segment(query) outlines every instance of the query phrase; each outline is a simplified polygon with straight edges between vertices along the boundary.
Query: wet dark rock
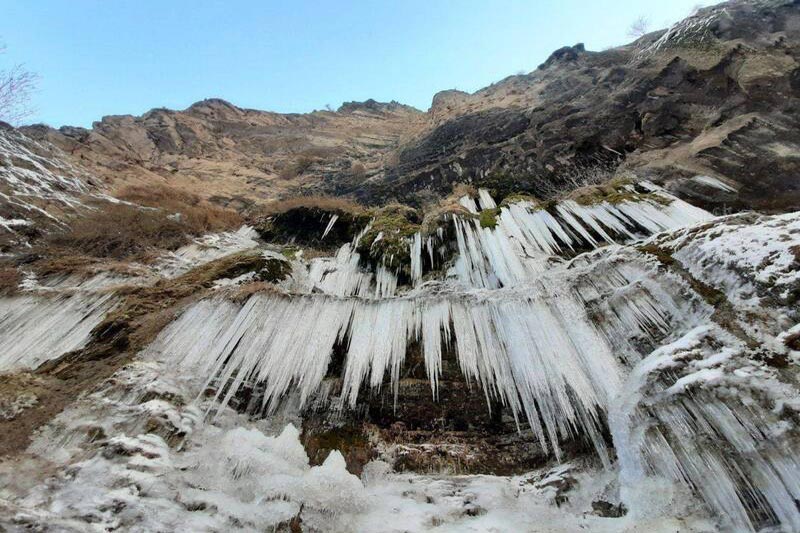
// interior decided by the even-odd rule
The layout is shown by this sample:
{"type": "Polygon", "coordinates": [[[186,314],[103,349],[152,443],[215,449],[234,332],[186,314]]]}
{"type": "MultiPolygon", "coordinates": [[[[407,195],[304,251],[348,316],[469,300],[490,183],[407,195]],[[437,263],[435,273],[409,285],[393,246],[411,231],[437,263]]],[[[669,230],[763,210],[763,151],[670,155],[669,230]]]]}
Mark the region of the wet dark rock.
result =
{"type": "Polygon", "coordinates": [[[592,504],[593,514],[604,517],[611,518],[618,518],[627,515],[627,509],[622,503],[614,504],[603,500],[593,501],[592,504]]]}

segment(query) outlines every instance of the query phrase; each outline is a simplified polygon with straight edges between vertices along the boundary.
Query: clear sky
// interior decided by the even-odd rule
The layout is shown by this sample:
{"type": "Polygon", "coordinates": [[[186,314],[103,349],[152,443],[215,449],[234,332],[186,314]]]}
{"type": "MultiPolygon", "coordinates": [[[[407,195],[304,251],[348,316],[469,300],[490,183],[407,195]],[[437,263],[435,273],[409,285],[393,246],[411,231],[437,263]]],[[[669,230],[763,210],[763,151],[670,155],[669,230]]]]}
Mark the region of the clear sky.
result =
{"type": "Polygon", "coordinates": [[[435,91],[454,88],[471,92],[511,74],[535,69],[556,48],[581,42],[594,51],[628,42],[627,29],[640,14],[648,17],[654,30],[686,17],[699,0],[496,0],[313,1],[231,0],[0,0],[0,37],[8,49],[0,58],[0,69],[19,62],[42,77],[32,103],[35,113],[28,122],[44,122],[56,127],[64,124],[87,126],[107,114],[140,114],[154,107],[181,109],[207,97],[221,97],[239,106],[283,112],[305,112],[354,100],[395,100],[426,110],[435,91]]]}

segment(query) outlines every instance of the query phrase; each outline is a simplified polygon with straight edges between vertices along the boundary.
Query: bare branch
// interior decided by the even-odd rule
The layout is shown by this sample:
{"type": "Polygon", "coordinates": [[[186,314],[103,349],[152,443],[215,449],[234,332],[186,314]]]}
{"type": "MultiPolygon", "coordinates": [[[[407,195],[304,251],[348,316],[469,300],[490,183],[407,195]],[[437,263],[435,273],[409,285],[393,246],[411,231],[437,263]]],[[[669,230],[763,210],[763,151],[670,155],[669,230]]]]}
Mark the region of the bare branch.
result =
{"type": "MultiPolygon", "coordinates": [[[[0,120],[14,124],[18,123],[25,118],[31,115],[32,111],[29,105],[31,94],[35,90],[38,79],[37,75],[25,69],[23,65],[16,65],[6,70],[0,70],[0,120]]],[[[5,46],[0,43],[0,53],[5,52],[5,46]]]]}
{"type": "Polygon", "coordinates": [[[632,38],[637,39],[645,35],[649,32],[650,22],[648,18],[643,15],[637,18],[630,26],[628,30],[627,35],[632,38]]]}

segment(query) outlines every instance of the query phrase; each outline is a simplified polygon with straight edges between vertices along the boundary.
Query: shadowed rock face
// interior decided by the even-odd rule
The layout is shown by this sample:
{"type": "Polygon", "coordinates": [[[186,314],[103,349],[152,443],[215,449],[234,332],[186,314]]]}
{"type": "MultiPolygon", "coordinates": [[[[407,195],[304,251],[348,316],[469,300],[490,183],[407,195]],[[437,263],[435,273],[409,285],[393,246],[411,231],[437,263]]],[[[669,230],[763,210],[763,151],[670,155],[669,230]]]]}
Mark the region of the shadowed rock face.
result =
{"type": "Polygon", "coordinates": [[[452,182],[465,181],[493,188],[510,188],[538,193],[577,170],[594,167],[635,171],[673,184],[680,193],[711,204],[725,204],[734,209],[752,207],[782,210],[800,204],[800,194],[796,180],[798,137],[798,25],[800,9],[790,2],[742,2],[706,9],[668,31],[651,34],[630,45],[598,53],[588,52],[580,45],[559,49],[531,75],[511,77],[472,95],[447,95],[446,102],[432,109],[439,123],[432,131],[400,151],[397,164],[386,172],[384,183],[372,184],[360,191],[363,196],[400,194],[409,196],[426,189],[443,190],[452,182]],[[683,178],[700,174],[728,178],[738,184],[740,192],[733,197],[682,183],[683,178]],[[449,119],[442,118],[442,108],[449,110],[449,119]]]}
{"type": "Polygon", "coordinates": [[[395,199],[416,205],[448,193],[456,182],[487,186],[498,195],[520,191],[546,196],[565,181],[564,177],[599,168],[611,172],[631,170],[668,185],[681,194],[716,210],[756,208],[784,210],[800,204],[797,176],[800,139],[797,109],[800,90],[800,7],[787,0],[734,1],[703,10],[669,29],[650,34],[626,46],[593,53],[578,45],[558,49],[533,73],[510,77],[472,94],[452,90],[438,93],[426,114],[398,103],[348,102],[338,110],[288,115],[241,109],[219,99],[201,101],[183,111],[153,110],[140,117],[112,116],[95,123],[92,129],[31,127],[25,133],[54,141],[113,187],[155,179],[200,192],[220,204],[245,211],[262,201],[299,194],[322,193],[353,196],[372,204],[395,199]],[[725,179],[737,192],[733,193],[689,180],[699,174],[725,179]]]}
{"type": "MultiPolygon", "coordinates": [[[[547,451],[537,442],[525,420],[515,420],[511,409],[494,399],[487,406],[487,394],[478,384],[468,382],[461,373],[455,353],[444,353],[442,371],[435,399],[425,370],[422,353],[417,346],[408,351],[403,377],[399,382],[396,397],[388,380],[380,392],[372,393],[366,386],[362,392],[367,400],[358,409],[332,412],[311,409],[304,414],[302,441],[313,464],[321,464],[330,451],[337,449],[343,452],[349,471],[360,474],[365,464],[383,453],[383,458],[390,461],[396,471],[510,475],[519,474],[544,465],[551,459],[547,451]]],[[[560,443],[569,458],[590,454],[590,444],[580,439],[560,443]]],[[[328,371],[334,390],[340,390],[339,370],[335,366],[328,371]]]]}

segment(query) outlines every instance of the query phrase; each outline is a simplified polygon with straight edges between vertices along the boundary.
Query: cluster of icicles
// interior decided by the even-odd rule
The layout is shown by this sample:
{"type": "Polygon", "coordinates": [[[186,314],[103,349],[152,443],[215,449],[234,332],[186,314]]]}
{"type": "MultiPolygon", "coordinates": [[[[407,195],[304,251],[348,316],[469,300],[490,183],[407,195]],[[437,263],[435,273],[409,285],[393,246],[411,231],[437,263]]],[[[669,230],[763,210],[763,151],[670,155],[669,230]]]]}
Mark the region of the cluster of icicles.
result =
{"type": "MultiPolygon", "coordinates": [[[[675,197],[652,183],[643,180],[635,185],[624,185],[621,190],[631,195],[631,199],[616,203],[603,201],[585,206],[571,199],[558,202],[551,212],[530,201],[521,201],[498,208],[486,189],[479,189],[478,202],[467,196],[460,198],[460,204],[474,216],[485,210],[493,210],[497,218],[494,228],[483,227],[477,217],[467,218],[452,214],[452,221],[458,253],[445,277],[456,279],[466,287],[495,289],[525,283],[539,275],[547,268],[548,258],[557,255],[565,255],[611,243],[628,241],[666,230],[709,220],[710,214],[675,197]],[[650,196],[639,194],[635,187],[645,190],[650,196]]],[[[334,258],[318,258],[311,261],[308,277],[308,288],[313,287],[326,294],[367,298],[385,298],[395,296],[398,290],[397,271],[401,265],[380,265],[372,272],[363,268],[361,259],[356,249],[368,226],[350,243],[342,246],[334,258]]],[[[410,254],[410,273],[415,286],[421,284],[426,268],[440,267],[445,253],[444,231],[440,225],[432,235],[416,234],[407,240],[410,254]]],[[[338,220],[333,214],[323,234],[323,239],[338,220]]],[[[294,270],[304,268],[299,262],[294,270]]]]}
{"type": "MultiPolygon", "coordinates": [[[[290,394],[307,407],[327,394],[324,384],[333,353],[345,353],[340,396],[325,399],[335,408],[354,407],[365,390],[391,386],[396,396],[408,345],[420,344],[434,400],[438,395],[443,355],[454,354],[465,378],[478,384],[490,403],[499,399],[520,421],[525,419],[542,447],[561,459],[559,443],[577,438],[589,439],[606,467],[612,462],[603,435],[607,413],[620,411],[614,402],[627,394],[632,370],[644,364],[633,338],[661,338],[673,330],[708,320],[711,309],[681,294],[674,281],[658,280],[652,265],[634,251],[585,254],[554,268],[548,259],[570,248],[581,249],[709,219],[709,213],[677,201],[587,205],[564,201],[555,208],[558,217],[523,203],[502,208],[495,228],[482,228],[478,221],[453,218],[459,255],[441,280],[422,283],[422,252],[433,254],[419,234],[410,241],[415,287],[399,296],[391,272],[366,273],[360,265],[355,243],[344,245],[336,258],[312,262],[306,275],[318,290],[301,294],[255,294],[242,304],[219,297],[198,302],[168,327],[151,347],[151,353],[205,376],[224,406],[244,387],[254,387],[249,408],[270,414],[290,394]],[[376,290],[374,280],[383,277],[384,288],[376,290]]],[[[755,406],[709,399],[705,403],[676,398],[649,414],[647,410],[624,416],[629,431],[638,435],[653,417],[663,428],[657,441],[618,433],[613,436],[618,455],[647,463],[647,468],[627,468],[627,476],[659,474],[685,484],[700,494],[706,503],[737,529],[754,529],[764,524],[800,525],[800,513],[792,502],[797,484],[798,463],[784,452],[762,457],[755,443],[757,420],[770,418],[755,406]],[[731,447],[747,457],[746,468],[721,459],[731,447]],[[719,488],[703,481],[712,476],[726,481],[719,488]],[[704,442],[695,442],[694,433],[705,435],[704,442]]],[[[480,208],[495,209],[492,200],[482,190],[480,208]]],[[[478,204],[468,199],[461,205],[478,211],[478,204]]]]}
{"type": "Polygon", "coordinates": [[[98,325],[119,300],[112,295],[83,291],[72,294],[67,293],[52,295],[29,294],[22,296],[0,298],[0,372],[28,368],[35,368],[42,363],[67,352],[81,348],[86,344],[93,328],[98,325]]]}
{"type": "MultiPolygon", "coordinates": [[[[397,278],[383,266],[374,273],[363,268],[356,248],[366,229],[331,258],[313,259],[306,271],[298,260],[294,266],[295,295],[254,295],[243,306],[218,298],[197,303],[163,333],[152,348],[191,368],[199,368],[217,388],[219,398],[225,406],[242,386],[258,384],[262,411],[272,412],[289,391],[298,391],[303,406],[319,391],[335,348],[346,352],[341,403],[355,407],[361,387],[380,388],[387,374],[395,393],[409,343],[420,342],[435,399],[444,350],[453,351],[467,380],[478,382],[488,399],[500,399],[516,415],[523,415],[543,446],[560,458],[559,442],[581,434],[590,438],[604,462],[609,462],[599,420],[617,391],[622,373],[608,337],[662,327],[677,310],[665,294],[656,299],[647,291],[632,290],[608,311],[607,331],[592,324],[573,273],[559,272],[544,275],[547,258],[562,249],[613,242],[612,235],[626,237],[708,219],[709,215],[648,184],[670,201],[584,206],[569,201],[558,204],[559,219],[527,202],[501,208],[496,228],[483,228],[478,221],[453,217],[459,254],[442,281],[429,282],[397,297],[397,278]],[[201,333],[192,325],[203,324],[201,333]]],[[[642,274],[613,269],[594,280],[588,291],[619,292],[642,274]]],[[[419,233],[410,240],[413,279],[422,277],[423,238],[419,233]]],[[[479,191],[480,209],[496,209],[496,205],[485,189],[479,191]]],[[[462,206],[477,214],[478,203],[463,197],[462,206]]],[[[432,238],[428,238],[425,252],[433,257],[432,238]]],[[[327,226],[327,233],[336,221],[333,217],[327,226]]]]}
{"type": "MultiPolygon", "coordinates": [[[[289,392],[297,391],[304,406],[314,396],[326,375],[335,346],[346,347],[341,400],[346,406],[355,407],[362,385],[379,390],[387,374],[395,395],[408,344],[420,341],[434,399],[437,395],[443,351],[455,347],[462,373],[479,384],[489,398],[499,398],[515,415],[524,414],[542,446],[560,457],[558,442],[579,433],[590,436],[604,462],[608,460],[598,418],[618,389],[621,370],[604,336],[592,327],[579,302],[568,293],[529,290],[527,294],[508,294],[503,299],[456,296],[395,298],[381,301],[321,296],[286,297],[281,295],[254,294],[243,306],[220,299],[210,299],[193,306],[164,332],[152,348],[188,369],[199,369],[218,386],[218,396],[224,406],[243,385],[260,384],[263,389],[260,409],[270,413],[289,392]]],[[[642,311],[630,327],[642,328],[648,320],[642,311]]]]}

